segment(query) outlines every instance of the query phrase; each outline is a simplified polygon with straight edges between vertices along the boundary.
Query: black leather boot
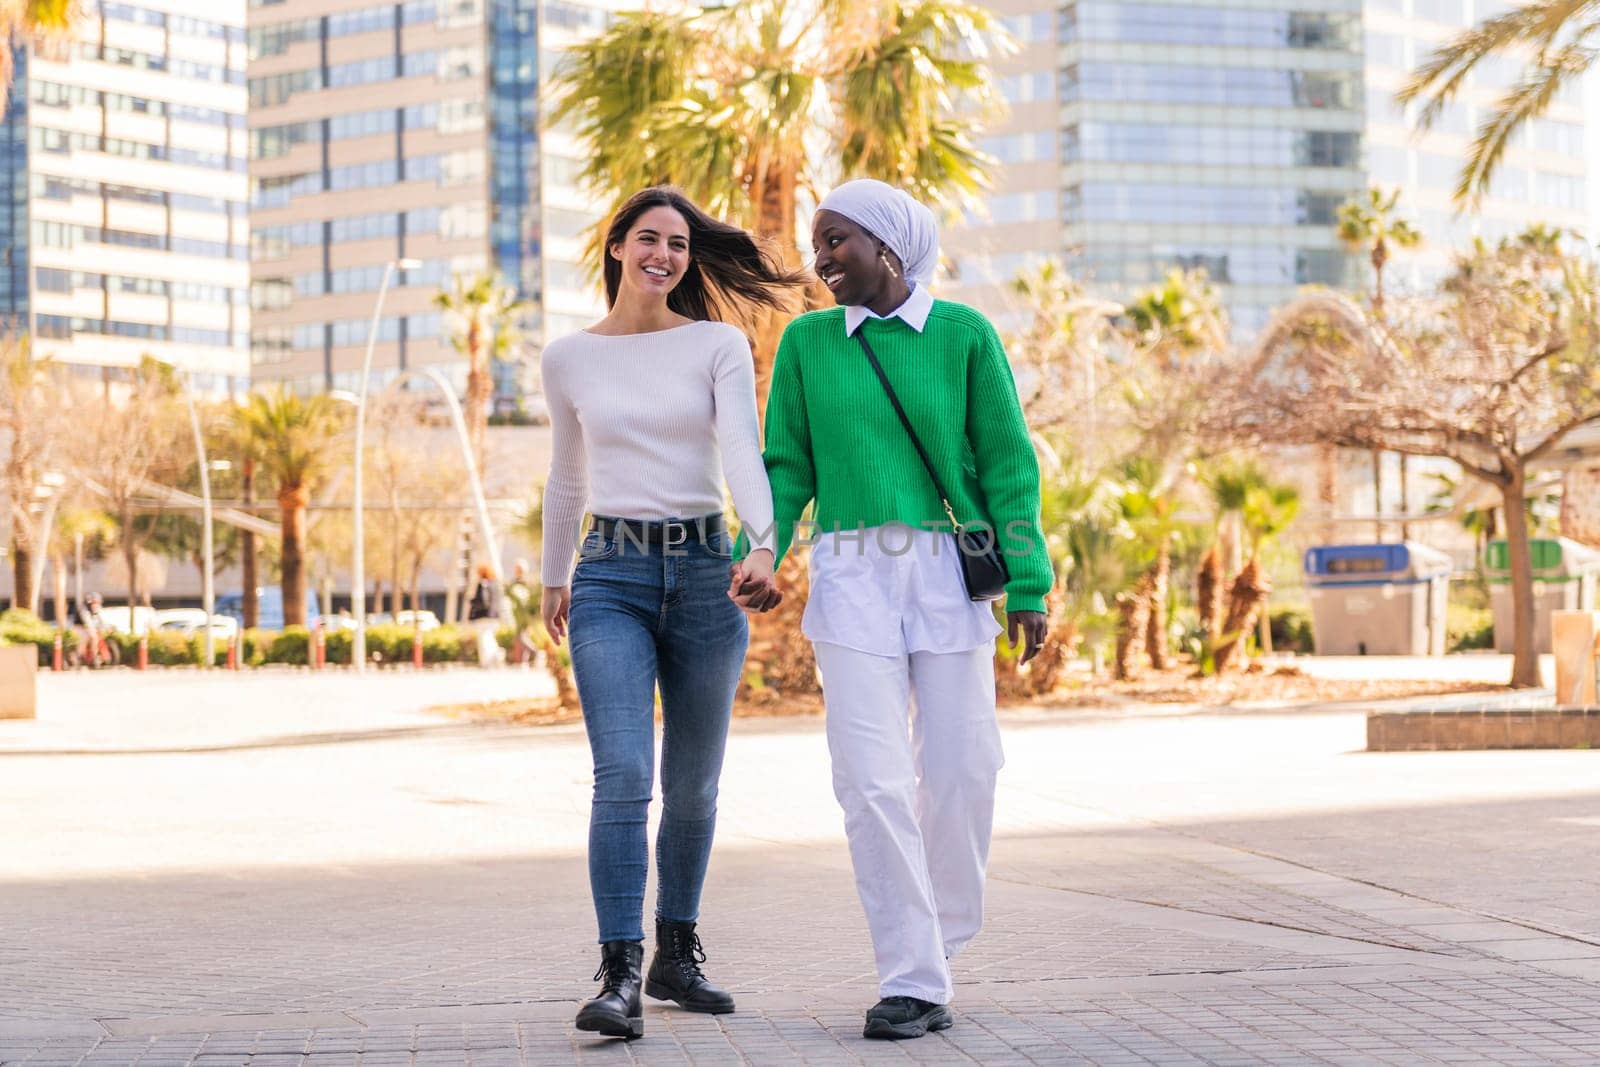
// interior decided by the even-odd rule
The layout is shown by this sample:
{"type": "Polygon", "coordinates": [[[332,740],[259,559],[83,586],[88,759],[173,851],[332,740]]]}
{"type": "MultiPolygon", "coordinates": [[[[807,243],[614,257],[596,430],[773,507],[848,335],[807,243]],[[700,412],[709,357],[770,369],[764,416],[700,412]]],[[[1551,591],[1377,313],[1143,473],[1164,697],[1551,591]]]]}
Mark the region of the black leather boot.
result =
{"type": "Polygon", "coordinates": [[[732,996],[706,979],[699,966],[707,960],[693,922],[676,922],[657,919],[657,948],[648,973],[645,990],[652,998],[674,1001],[686,1010],[714,1014],[732,1013],[736,1008],[732,996]]]}
{"type": "Polygon", "coordinates": [[[583,1005],[576,1018],[576,1029],[632,1040],[641,1037],[644,1031],[641,990],[642,941],[610,941],[601,946],[602,960],[594,979],[603,983],[600,994],[583,1005]]]}

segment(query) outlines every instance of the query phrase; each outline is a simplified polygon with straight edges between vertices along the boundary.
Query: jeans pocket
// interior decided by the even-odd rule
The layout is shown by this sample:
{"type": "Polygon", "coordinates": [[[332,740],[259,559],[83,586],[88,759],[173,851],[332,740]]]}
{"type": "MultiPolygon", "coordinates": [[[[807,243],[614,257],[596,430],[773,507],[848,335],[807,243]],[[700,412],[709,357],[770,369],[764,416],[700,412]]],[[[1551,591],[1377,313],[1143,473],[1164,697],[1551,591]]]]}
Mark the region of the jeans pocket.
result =
{"type": "Polygon", "coordinates": [[[608,540],[597,532],[590,532],[585,538],[579,549],[579,564],[602,561],[612,558],[617,554],[619,544],[618,540],[608,540]]]}
{"type": "Polygon", "coordinates": [[[704,543],[708,553],[720,559],[727,560],[731,559],[733,554],[733,544],[726,532],[716,532],[707,537],[704,543]]]}

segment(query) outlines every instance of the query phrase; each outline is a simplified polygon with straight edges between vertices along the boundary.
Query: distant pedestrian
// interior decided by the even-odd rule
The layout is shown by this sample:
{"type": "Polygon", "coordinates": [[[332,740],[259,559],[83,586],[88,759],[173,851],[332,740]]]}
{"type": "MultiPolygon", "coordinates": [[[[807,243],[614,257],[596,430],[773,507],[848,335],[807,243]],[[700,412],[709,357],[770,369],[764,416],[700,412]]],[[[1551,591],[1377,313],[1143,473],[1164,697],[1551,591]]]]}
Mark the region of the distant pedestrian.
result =
{"type": "Polygon", "coordinates": [[[772,579],[772,500],[760,452],[752,353],[743,332],[718,320],[734,301],[779,309],[786,289],[802,283],[742,229],[713,220],[674,188],[656,187],[634,195],[611,220],[602,253],[609,312],[598,324],[548,344],[541,361],[555,447],[544,499],[543,623],[557,644],[571,631],[570,654],[595,767],[588,864],[601,942],[600,993],[578,1011],[577,1028],[630,1039],[643,1034],[641,990],[695,1012],[732,1012],[733,997],[707,980],[697,921],[715,823],[717,791],[731,710],[748,642],[747,621],[729,591],[731,546],[723,521],[724,477],[741,521],[755,541],[738,593],[749,610],[767,610],[780,600],[772,579]],[[643,892],[649,860],[647,816],[654,771],[654,708],[659,685],[662,715],[662,814],[657,844],[656,954],[643,976],[643,892]],[[579,520],[588,510],[594,521],[579,547],[579,520]]]}
{"type": "Polygon", "coordinates": [[[493,570],[488,564],[479,564],[476,576],[476,588],[468,606],[468,622],[475,635],[479,665],[483,667],[496,666],[500,661],[501,655],[496,636],[499,619],[497,600],[499,583],[493,570]]]}

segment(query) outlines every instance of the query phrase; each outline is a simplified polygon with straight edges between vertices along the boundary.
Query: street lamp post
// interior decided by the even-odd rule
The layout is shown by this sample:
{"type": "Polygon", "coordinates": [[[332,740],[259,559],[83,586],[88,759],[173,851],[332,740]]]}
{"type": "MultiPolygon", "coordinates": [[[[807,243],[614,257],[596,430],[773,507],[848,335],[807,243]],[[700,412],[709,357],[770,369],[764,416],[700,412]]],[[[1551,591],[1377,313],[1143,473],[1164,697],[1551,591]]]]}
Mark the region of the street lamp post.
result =
{"type": "Polygon", "coordinates": [[[65,476],[58,472],[47,472],[41,476],[35,490],[35,496],[43,505],[37,505],[43,513],[38,524],[34,555],[31,564],[31,601],[27,606],[30,611],[37,613],[40,606],[44,565],[49,552],[49,546],[53,531],[53,523],[62,495],[62,489],[66,482],[65,476]]]}
{"type": "Polygon", "coordinates": [[[363,487],[365,410],[371,366],[384,299],[394,271],[419,269],[423,263],[414,259],[404,258],[386,262],[376,299],[363,360],[356,400],[353,487],[352,605],[355,625],[352,640],[352,667],[357,673],[364,672],[366,663],[366,622],[364,544],[364,491],[363,487]]]}
{"type": "Polygon", "coordinates": [[[205,445],[200,421],[191,386],[181,367],[170,357],[157,356],[156,359],[172,368],[182,389],[189,417],[196,450],[200,476],[202,507],[202,604],[205,614],[203,642],[202,669],[213,668],[215,660],[215,645],[213,629],[214,605],[214,563],[213,510],[209,472],[211,466],[205,445]]]}

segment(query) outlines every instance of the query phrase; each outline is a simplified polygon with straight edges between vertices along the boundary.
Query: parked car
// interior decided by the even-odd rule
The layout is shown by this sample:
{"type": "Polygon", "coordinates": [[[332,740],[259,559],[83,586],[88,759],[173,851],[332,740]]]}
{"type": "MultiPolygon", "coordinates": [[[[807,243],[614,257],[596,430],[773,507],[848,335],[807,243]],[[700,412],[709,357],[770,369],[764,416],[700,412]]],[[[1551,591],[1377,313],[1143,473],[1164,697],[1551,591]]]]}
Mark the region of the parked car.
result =
{"type": "Polygon", "coordinates": [[[147,633],[153,626],[156,613],[150,608],[141,606],[135,607],[132,611],[125,605],[107,605],[101,607],[101,617],[109,628],[117,633],[140,635],[147,633]]]}
{"type": "MultiPolygon", "coordinates": [[[[285,626],[281,589],[277,587],[257,589],[258,607],[257,628],[269,630],[282,630],[285,626]]],[[[244,623],[243,616],[243,593],[228,593],[216,598],[216,613],[233,619],[242,627],[244,623]]],[[[309,626],[320,617],[321,613],[314,593],[308,590],[306,596],[306,622],[309,626]]]]}
{"type": "Polygon", "coordinates": [[[431,610],[423,609],[418,611],[404,610],[395,613],[394,622],[400,626],[411,627],[424,632],[438,628],[440,623],[436,615],[431,610]]]}
{"type": "MultiPolygon", "coordinates": [[[[202,608],[179,608],[156,611],[153,622],[156,629],[175,631],[190,635],[202,632],[206,622],[206,614],[202,608]]],[[[239,630],[239,622],[231,616],[213,613],[211,624],[212,633],[216,638],[226,639],[236,636],[239,630]]]]}

